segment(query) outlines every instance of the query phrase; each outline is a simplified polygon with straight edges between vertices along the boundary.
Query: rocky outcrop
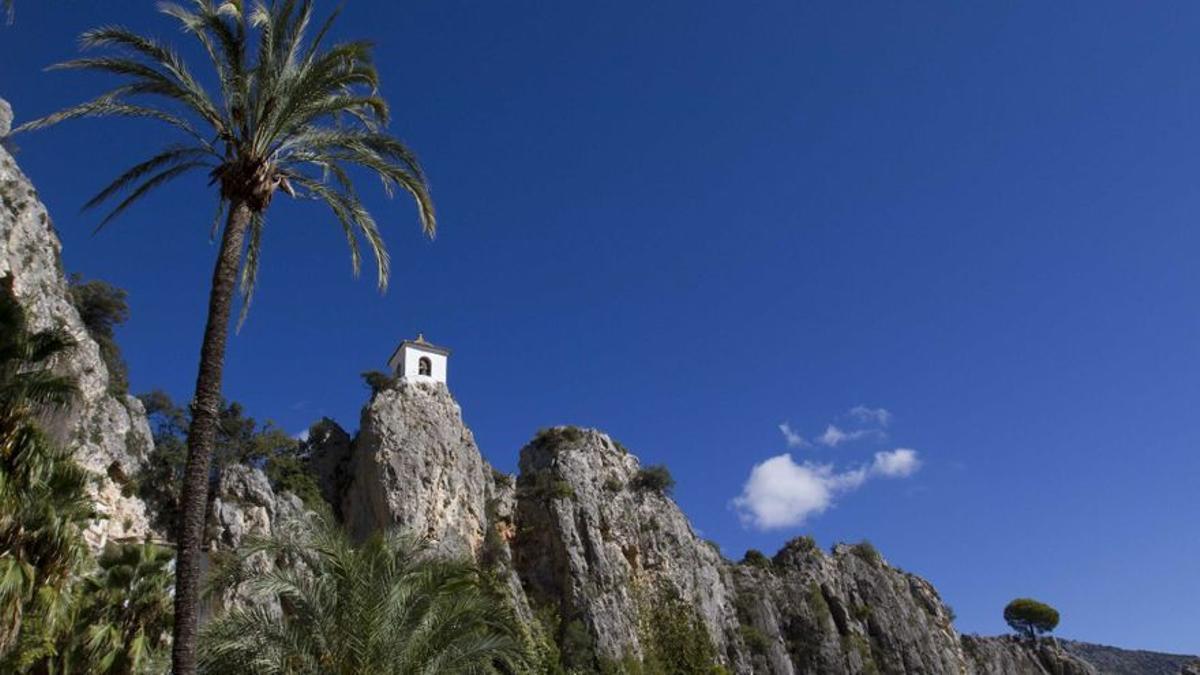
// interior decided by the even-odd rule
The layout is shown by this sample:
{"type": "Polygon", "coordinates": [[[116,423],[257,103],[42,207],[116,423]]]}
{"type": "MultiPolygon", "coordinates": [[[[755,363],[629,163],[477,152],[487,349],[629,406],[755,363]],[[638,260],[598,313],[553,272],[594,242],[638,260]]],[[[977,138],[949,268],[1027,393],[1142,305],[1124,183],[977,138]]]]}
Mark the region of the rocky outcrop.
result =
{"type": "MultiPolygon", "coordinates": [[[[205,549],[210,559],[222,564],[222,553],[234,551],[253,538],[264,538],[276,533],[278,529],[312,516],[298,497],[290,492],[275,493],[262,470],[235,463],[223,469],[215,487],[206,526],[205,549]]],[[[253,601],[243,584],[234,582],[210,601],[209,611],[218,612],[227,607],[247,604],[253,601]]],[[[262,551],[249,555],[237,573],[260,575],[272,569],[278,562],[262,551]]],[[[232,559],[226,558],[223,563],[229,564],[232,559]]]]}
{"type": "Polygon", "coordinates": [[[1061,640],[1061,645],[1064,649],[1083,659],[1095,667],[1099,675],[1200,675],[1200,661],[1194,656],[1126,649],[1069,640],[1061,640]]]}
{"type": "Polygon", "coordinates": [[[756,672],[791,673],[888,673],[965,672],[964,658],[948,612],[933,587],[924,580],[891,567],[869,544],[839,545],[828,555],[806,537],[791,541],[770,561],[736,566],[734,576],[743,636],[756,672]]]}
{"type": "Polygon", "coordinates": [[[1001,638],[961,638],[952,626],[950,612],[928,581],[890,566],[869,544],[841,545],[826,554],[807,538],[792,541],[772,559],[734,565],[698,535],[663,488],[622,445],[599,431],[562,426],[544,430],[522,449],[516,482],[491,468],[483,459],[457,405],[444,385],[400,380],[374,394],[362,413],[360,434],[353,439],[326,419],[310,433],[311,462],[353,533],[360,537],[385,526],[409,527],[428,537],[447,553],[474,555],[506,588],[530,634],[556,642],[556,657],[573,672],[628,672],[636,661],[653,660],[674,664],[665,672],[710,672],[713,667],[741,674],[888,674],[951,673],[958,675],[1090,675],[1096,671],[1081,659],[1049,642],[1033,645],[1001,638]]]}
{"type": "Polygon", "coordinates": [[[1015,672],[1025,675],[1097,675],[1095,667],[1064,649],[1054,640],[1046,639],[1033,643],[1011,637],[1000,637],[982,638],[975,636],[962,636],[961,641],[968,660],[969,672],[979,675],[1007,675],[1015,672]]]}
{"type": "Polygon", "coordinates": [[[349,481],[340,500],[341,511],[352,534],[361,538],[381,528],[400,526],[429,539],[438,550],[451,554],[480,555],[487,528],[486,506],[493,493],[492,469],[485,463],[470,431],[463,423],[460,408],[443,384],[401,381],[374,394],[362,414],[360,431],[353,444],[348,471],[349,481]]]}
{"type": "Polygon", "coordinates": [[[726,665],[737,660],[736,640],[737,628],[728,571],[715,547],[700,539],[678,507],[658,489],[642,484],[640,462],[603,433],[568,426],[545,430],[521,451],[516,513],[517,533],[514,545],[516,568],[534,605],[553,606],[567,625],[576,622],[589,632],[598,658],[617,662],[627,658],[641,659],[658,646],[654,644],[658,609],[667,606],[680,622],[678,629],[712,645],[712,659],[726,665]]]}
{"type": "MultiPolygon", "coordinates": [[[[62,328],[72,335],[77,345],[56,367],[75,379],[81,392],[72,406],[47,418],[44,425],[54,438],[71,449],[79,462],[98,477],[92,489],[98,516],[86,533],[87,542],[97,550],[110,540],[138,540],[152,534],[144,503],[130,494],[130,483],[154,445],[140,401],[110,387],[110,377],[97,345],[90,337],[69,297],[68,286],[60,258],[61,245],[44,205],[7,150],[0,146],[0,276],[11,275],[17,300],[23,306],[32,330],[62,328]]],[[[0,106],[0,135],[4,134],[5,118],[12,119],[6,103],[0,106]]]]}

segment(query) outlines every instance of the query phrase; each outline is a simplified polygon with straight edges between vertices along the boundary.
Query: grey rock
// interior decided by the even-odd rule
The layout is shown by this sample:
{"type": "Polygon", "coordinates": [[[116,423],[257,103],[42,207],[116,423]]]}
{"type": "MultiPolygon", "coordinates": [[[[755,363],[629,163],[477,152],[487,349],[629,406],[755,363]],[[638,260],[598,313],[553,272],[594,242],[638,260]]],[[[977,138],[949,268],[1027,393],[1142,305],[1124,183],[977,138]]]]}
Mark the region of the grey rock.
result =
{"type": "Polygon", "coordinates": [[[6,136],[11,130],[13,118],[13,111],[10,104],[2,98],[0,98],[0,137],[6,136]]]}
{"type": "Polygon", "coordinates": [[[1190,675],[1200,675],[1200,663],[1194,655],[1185,655],[1125,649],[1070,640],[1061,640],[1061,644],[1063,648],[1093,665],[1101,675],[1179,675],[1183,673],[1190,675]]]}
{"type": "Polygon", "coordinates": [[[340,519],[342,495],[347,494],[350,480],[350,460],[352,456],[352,439],[346,431],[329,418],[324,418],[310,427],[309,434],[305,442],[308,449],[310,466],[317,478],[318,486],[325,501],[332,505],[336,516],[340,519]]]}
{"type": "Polygon", "coordinates": [[[1053,639],[1043,639],[1035,643],[1009,636],[984,638],[973,636],[962,636],[961,641],[968,660],[969,672],[978,675],[1098,675],[1095,667],[1066,650],[1053,639]]]}
{"type": "Polygon", "coordinates": [[[375,394],[362,412],[360,432],[353,445],[348,484],[341,498],[341,512],[352,535],[362,538],[377,530],[398,526],[427,538],[439,551],[453,555],[479,556],[486,532],[486,508],[493,486],[491,469],[485,463],[471,433],[463,423],[460,408],[442,383],[416,383],[400,380],[393,387],[375,394]]]}
{"type": "Polygon", "coordinates": [[[721,663],[730,665],[727,654],[738,630],[727,569],[715,547],[700,539],[672,499],[653,491],[634,487],[640,462],[601,432],[559,426],[543,432],[521,451],[517,514],[518,535],[514,547],[517,570],[535,604],[562,607],[564,621],[581,620],[592,635],[597,653],[605,659],[645,656],[646,626],[653,604],[676,598],[692,609],[704,627],[721,663]]]}
{"type": "MultiPolygon", "coordinates": [[[[314,517],[298,497],[290,492],[275,494],[266,476],[261,470],[236,463],[224,468],[215,487],[210,513],[206,523],[206,548],[210,561],[222,552],[234,551],[254,538],[268,537],[291,525],[302,525],[304,520],[314,517]]],[[[210,600],[209,612],[219,612],[234,606],[245,606],[258,602],[248,591],[244,584],[236,584],[210,600]]],[[[245,571],[258,575],[268,572],[281,562],[273,559],[263,552],[257,552],[246,558],[245,571]]],[[[268,608],[278,612],[278,603],[272,602],[268,608]]]]}
{"type": "MultiPolygon", "coordinates": [[[[99,517],[87,530],[85,539],[97,550],[110,540],[129,541],[154,536],[144,504],[127,489],[154,445],[142,406],[134,397],[110,392],[109,375],[96,343],[90,338],[68,295],[68,284],[61,263],[61,245],[46,210],[32,185],[6,150],[0,146],[0,276],[13,275],[14,290],[33,330],[64,328],[77,344],[55,367],[75,379],[81,392],[71,407],[46,417],[44,425],[54,439],[70,448],[78,462],[99,477],[91,489],[99,517]]],[[[0,104],[0,129],[10,108],[0,104]]]]}

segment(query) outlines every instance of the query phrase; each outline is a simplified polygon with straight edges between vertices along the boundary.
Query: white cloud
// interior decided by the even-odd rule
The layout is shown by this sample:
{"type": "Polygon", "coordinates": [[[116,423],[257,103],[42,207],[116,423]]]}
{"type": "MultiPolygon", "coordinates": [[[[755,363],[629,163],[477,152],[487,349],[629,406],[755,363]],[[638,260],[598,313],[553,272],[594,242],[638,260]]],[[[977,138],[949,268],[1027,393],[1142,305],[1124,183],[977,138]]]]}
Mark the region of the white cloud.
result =
{"type": "Polygon", "coordinates": [[[828,467],[815,467],[809,464],[796,464],[789,453],[768,459],[753,467],[740,496],[734,499],[732,503],[743,523],[761,529],[771,529],[802,524],[807,517],[824,512],[832,502],[833,491],[828,480],[828,467]]]}
{"type": "Polygon", "coordinates": [[[885,477],[896,478],[909,476],[919,469],[921,463],[915,450],[904,448],[899,448],[892,451],[880,452],[875,453],[874,461],[871,467],[871,473],[885,477]]]}
{"type": "Polygon", "coordinates": [[[805,447],[809,445],[809,442],[792,428],[788,422],[782,422],[778,427],[785,439],[787,446],[791,448],[805,447]]]}
{"type": "Polygon", "coordinates": [[[876,452],[873,463],[837,473],[831,464],[796,463],[788,453],[769,458],[753,467],[740,495],[730,502],[743,524],[762,530],[801,526],[810,517],[821,514],[833,505],[836,496],[857,490],[873,476],[896,478],[909,476],[919,468],[920,463],[915,450],[901,448],[888,452],[876,452]]]}
{"type": "Polygon", "coordinates": [[[889,426],[892,415],[886,408],[870,408],[859,404],[846,413],[850,418],[858,422],[876,424],[881,427],[885,428],[889,426]]]}
{"type": "Polygon", "coordinates": [[[303,442],[307,441],[309,437],[309,431],[310,430],[306,429],[293,435],[293,439],[303,442]]]}
{"type": "Polygon", "coordinates": [[[830,423],[822,435],[817,438],[817,441],[824,445],[831,447],[836,447],[843,443],[857,440],[868,437],[881,437],[885,434],[878,429],[844,430],[830,423]]]}

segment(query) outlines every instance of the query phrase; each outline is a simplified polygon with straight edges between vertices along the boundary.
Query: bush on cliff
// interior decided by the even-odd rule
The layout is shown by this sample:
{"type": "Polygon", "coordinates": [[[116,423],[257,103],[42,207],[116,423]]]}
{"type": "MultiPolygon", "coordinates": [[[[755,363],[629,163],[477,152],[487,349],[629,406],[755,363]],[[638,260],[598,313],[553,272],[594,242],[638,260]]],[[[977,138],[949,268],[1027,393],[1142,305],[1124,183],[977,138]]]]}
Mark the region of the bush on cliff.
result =
{"type": "Polygon", "coordinates": [[[668,468],[664,465],[653,465],[640,469],[637,473],[631,483],[634,489],[638,490],[655,492],[663,496],[670,497],[676,484],[668,468]]]}

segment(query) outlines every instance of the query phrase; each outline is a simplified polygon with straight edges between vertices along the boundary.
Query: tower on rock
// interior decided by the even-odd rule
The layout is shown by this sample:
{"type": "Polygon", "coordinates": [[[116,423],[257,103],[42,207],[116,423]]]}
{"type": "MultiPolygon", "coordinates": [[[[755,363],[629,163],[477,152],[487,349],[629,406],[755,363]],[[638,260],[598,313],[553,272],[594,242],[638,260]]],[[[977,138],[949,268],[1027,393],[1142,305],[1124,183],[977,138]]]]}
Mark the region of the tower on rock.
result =
{"type": "Polygon", "coordinates": [[[422,333],[414,340],[405,340],[400,343],[387,363],[396,376],[409,381],[430,381],[447,383],[447,366],[450,350],[427,342],[422,333]]]}

